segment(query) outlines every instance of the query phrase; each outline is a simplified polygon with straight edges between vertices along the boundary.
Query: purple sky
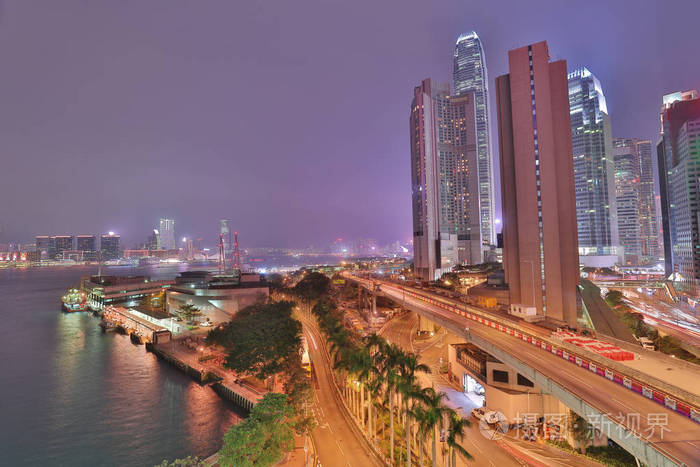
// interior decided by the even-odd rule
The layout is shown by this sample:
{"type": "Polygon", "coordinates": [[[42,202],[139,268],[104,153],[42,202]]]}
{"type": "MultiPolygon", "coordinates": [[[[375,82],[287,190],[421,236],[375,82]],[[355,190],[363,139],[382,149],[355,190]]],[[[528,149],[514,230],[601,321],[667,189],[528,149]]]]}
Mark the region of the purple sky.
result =
{"type": "MultiPolygon", "coordinates": [[[[219,217],[230,217],[243,246],[302,246],[327,243],[337,236],[375,238],[382,241],[411,238],[408,120],[413,87],[426,77],[450,81],[453,43],[461,31],[476,30],[484,43],[491,87],[496,76],[505,72],[508,49],[546,39],[554,58],[567,58],[570,68],[585,65],[602,81],[615,136],[657,138],[659,109],[662,93],[700,87],[700,34],[697,27],[700,7],[698,0],[658,1],[497,1],[331,1],[276,0],[252,1],[32,1],[4,1],[0,14],[0,138],[2,179],[0,183],[0,241],[29,240],[37,234],[120,232],[128,244],[144,240],[161,215],[176,218],[179,235],[201,235],[215,243],[219,217]]],[[[492,111],[492,140],[496,139],[495,115],[492,111]]]]}

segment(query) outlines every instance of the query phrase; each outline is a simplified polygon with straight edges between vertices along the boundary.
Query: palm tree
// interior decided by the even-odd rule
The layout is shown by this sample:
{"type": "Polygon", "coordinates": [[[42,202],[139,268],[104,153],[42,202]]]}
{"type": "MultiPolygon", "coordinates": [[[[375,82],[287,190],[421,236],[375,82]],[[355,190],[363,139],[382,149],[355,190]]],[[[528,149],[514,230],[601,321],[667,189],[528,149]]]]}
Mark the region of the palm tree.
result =
{"type": "Polygon", "coordinates": [[[410,426],[410,419],[409,414],[410,410],[409,405],[412,399],[421,397],[421,388],[416,383],[416,376],[418,372],[430,373],[430,370],[428,366],[419,362],[417,355],[413,353],[402,354],[399,364],[400,379],[398,387],[403,397],[405,420],[406,450],[407,464],[410,467],[411,463],[410,426]]]}
{"type": "Polygon", "coordinates": [[[353,388],[354,405],[356,410],[356,414],[360,420],[361,426],[364,428],[365,423],[364,418],[364,386],[370,379],[373,369],[373,362],[369,350],[365,347],[359,347],[351,346],[344,349],[346,350],[339,352],[341,358],[335,363],[334,368],[344,369],[359,382],[359,400],[358,402],[356,392],[353,388]]]}
{"type": "Polygon", "coordinates": [[[375,405],[375,401],[381,394],[382,388],[386,382],[382,370],[384,355],[381,350],[387,345],[385,339],[375,333],[373,333],[363,339],[371,359],[370,374],[368,375],[367,388],[370,399],[368,406],[368,432],[376,444],[377,428],[377,412],[380,404],[375,405]],[[372,407],[375,406],[374,420],[372,420],[372,407]],[[373,426],[373,434],[372,431],[372,424],[373,426]]]}
{"type": "Polygon", "coordinates": [[[419,453],[419,466],[423,467],[423,458],[424,452],[423,445],[424,439],[427,435],[427,434],[431,429],[428,424],[428,416],[429,408],[428,410],[424,404],[416,404],[412,409],[410,415],[418,423],[418,439],[419,447],[418,445],[419,453]]]}
{"type": "Polygon", "coordinates": [[[383,373],[388,394],[390,425],[390,458],[392,465],[394,462],[394,397],[396,394],[397,388],[401,381],[401,377],[399,367],[404,354],[401,348],[394,344],[385,344],[381,350],[384,356],[382,360],[383,365],[381,370],[383,373]]]}
{"type": "Polygon", "coordinates": [[[437,392],[432,388],[426,388],[423,393],[422,400],[424,411],[422,418],[418,420],[420,428],[420,433],[423,437],[428,435],[432,430],[432,465],[437,466],[437,430],[441,430],[444,426],[444,420],[450,409],[444,404],[444,400],[449,398],[442,392],[437,392]]]}
{"type": "Polygon", "coordinates": [[[461,441],[464,437],[464,431],[467,426],[471,426],[469,420],[463,418],[453,410],[450,410],[449,417],[449,433],[446,440],[448,446],[451,452],[451,467],[456,467],[456,457],[458,451],[468,459],[472,459],[472,456],[459,444],[457,438],[461,441]]]}

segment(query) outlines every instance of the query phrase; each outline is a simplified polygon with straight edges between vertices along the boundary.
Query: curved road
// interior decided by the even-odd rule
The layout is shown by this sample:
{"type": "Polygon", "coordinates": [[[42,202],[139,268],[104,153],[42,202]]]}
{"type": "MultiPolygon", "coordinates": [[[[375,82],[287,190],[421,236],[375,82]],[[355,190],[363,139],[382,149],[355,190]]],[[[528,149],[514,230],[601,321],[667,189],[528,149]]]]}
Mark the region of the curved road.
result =
{"type": "Polygon", "coordinates": [[[314,320],[310,319],[300,312],[297,316],[303,325],[303,332],[307,340],[310,355],[314,366],[315,380],[315,398],[314,411],[317,424],[312,433],[320,462],[316,465],[329,466],[348,466],[352,467],[379,466],[383,465],[371,451],[356,425],[344,408],[341,399],[334,386],[331,364],[325,346],[325,341],[314,320]]]}

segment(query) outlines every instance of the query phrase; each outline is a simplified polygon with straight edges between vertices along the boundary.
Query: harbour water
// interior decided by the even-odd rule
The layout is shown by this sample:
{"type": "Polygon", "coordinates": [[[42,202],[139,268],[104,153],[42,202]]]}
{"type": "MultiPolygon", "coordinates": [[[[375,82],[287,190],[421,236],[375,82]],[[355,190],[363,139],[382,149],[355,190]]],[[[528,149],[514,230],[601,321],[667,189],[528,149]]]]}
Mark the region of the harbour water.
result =
{"type": "MultiPolygon", "coordinates": [[[[219,449],[223,433],[241,418],[233,404],[223,400],[209,387],[201,387],[186,376],[130,341],[129,337],[114,333],[102,334],[98,325],[98,319],[86,313],[60,313],[60,297],[68,287],[78,285],[81,276],[96,273],[96,268],[87,267],[0,269],[0,466],[151,466],[164,460],[191,455],[207,456],[219,449]]],[[[174,277],[182,265],[166,268],[104,268],[103,274],[145,274],[155,278],[174,277]]]]}

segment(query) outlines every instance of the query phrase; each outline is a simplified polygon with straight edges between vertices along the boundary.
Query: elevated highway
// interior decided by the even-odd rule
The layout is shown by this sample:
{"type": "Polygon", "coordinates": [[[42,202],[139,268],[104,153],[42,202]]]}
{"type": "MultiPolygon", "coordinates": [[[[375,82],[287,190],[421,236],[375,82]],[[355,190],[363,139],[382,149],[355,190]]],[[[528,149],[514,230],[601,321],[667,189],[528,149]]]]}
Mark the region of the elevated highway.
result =
{"type": "Polygon", "coordinates": [[[674,392],[684,397],[665,397],[669,390],[661,381],[658,388],[641,385],[637,379],[613,371],[579,355],[580,349],[548,339],[545,332],[539,334],[521,329],[511,320],[501,320],[476,308],[456,303],[438,295],[385,281],[365,279],[346,273],[345,278],[378,292],[480,347],[527,377],[598,428],[644,463],[651,466],[665,466],[700,465],[700,412],[697,408],[697,394],[689,394],[681,390],[674,392]]]}

